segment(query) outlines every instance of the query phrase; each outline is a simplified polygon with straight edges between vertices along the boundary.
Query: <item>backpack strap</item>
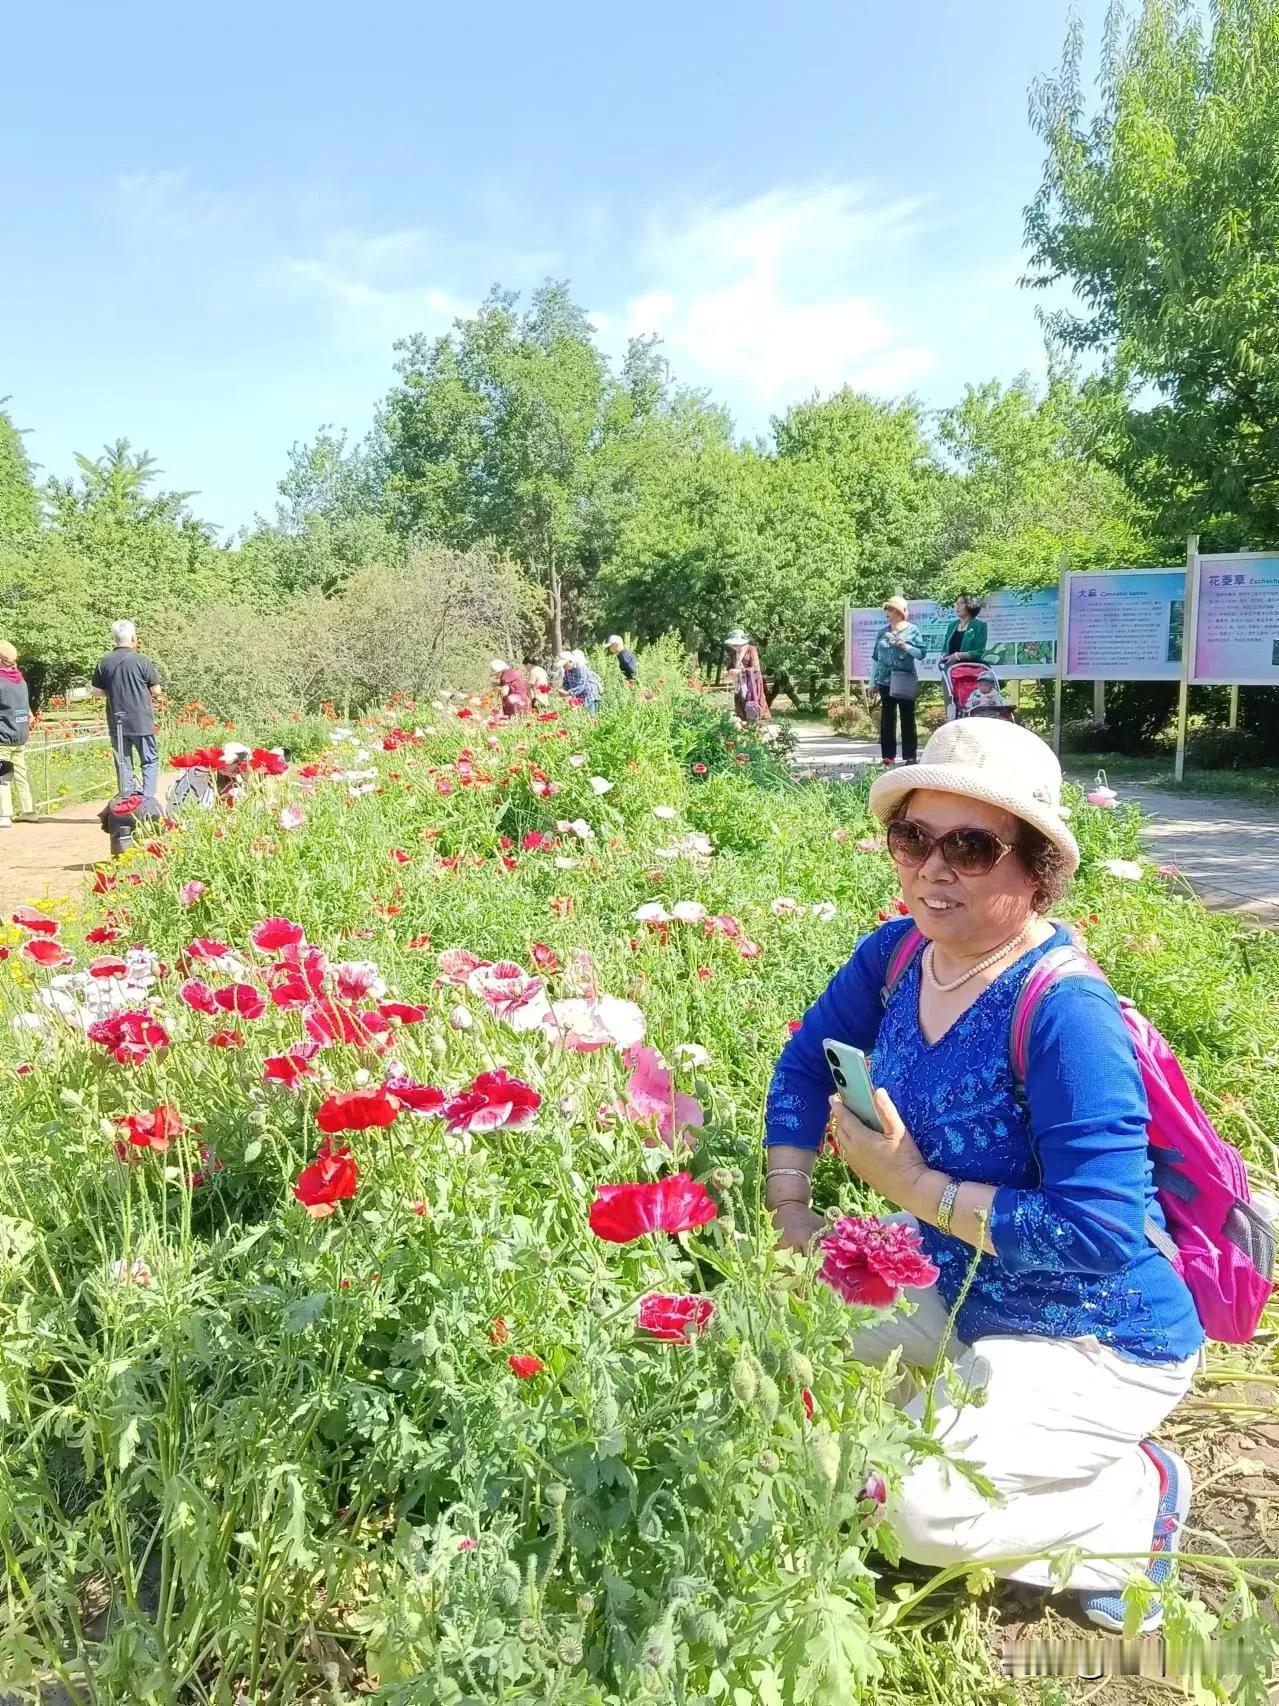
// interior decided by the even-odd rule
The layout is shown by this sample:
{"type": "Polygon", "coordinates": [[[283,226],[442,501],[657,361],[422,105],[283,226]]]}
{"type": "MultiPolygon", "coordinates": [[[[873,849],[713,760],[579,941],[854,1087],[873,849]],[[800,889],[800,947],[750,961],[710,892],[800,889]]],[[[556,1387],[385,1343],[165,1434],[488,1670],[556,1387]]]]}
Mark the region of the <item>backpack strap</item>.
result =
{"type": "Polygon", "coordinates": [[[912,923],[902,935],[887,963],[881,997],[882,1006],[886,1007],[912,965],[923,949],[926,940],[921,931],[912,923]]]}
{"type": "Polygon", "coordinates": [[[1029,1053],[1029,1041],[1035,1018],[1042,1000],[1060,978],[1070,976],[1087,976],[1109,983],[1102,969],[1072,944],[1064,944],[1042,955],[1025,977],[1015,1003],[1010,1026],[1009,1059],[1018,1086],[1025,1086],[1029,1053]]]}
{"type": "MultiPolygon", "coordinates": [[[[1066,976],[1090,976],[1108,984],[1104,971],[1075,946],[1068,944],[1049,951],[1031,969],[1024,980],[1015,1005],[1010,1026],[1010,1062],[1018,1089],[1024,1094],[1031,1032],[1040,1003],[1057,981],[1066,976]]],[[[1143,1223],[1147,1240],[1176,1266],[1180,1260],[1176,1244],[1166,1230],[1147,1217],[1143,1223]]]]}

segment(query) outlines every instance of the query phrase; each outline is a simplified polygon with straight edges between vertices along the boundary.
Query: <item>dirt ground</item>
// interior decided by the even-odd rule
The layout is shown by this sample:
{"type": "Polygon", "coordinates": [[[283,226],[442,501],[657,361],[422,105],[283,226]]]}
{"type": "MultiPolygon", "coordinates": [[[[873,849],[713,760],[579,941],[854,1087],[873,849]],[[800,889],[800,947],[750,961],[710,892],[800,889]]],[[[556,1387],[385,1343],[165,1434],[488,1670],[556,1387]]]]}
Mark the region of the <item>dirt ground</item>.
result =
{"type": "MultiPolygon", "coordinates": [[[[0,831],[0,919],[6,919],[16,906],[70,898],[80,893],[86,876],[96,863],[110,859],[108,839],[97,820],[104,801],[70,806],[51,816],[27,822],[15,822],[11,828],[0,831]]],[[[166,795],[176,773],[161,775],[161,797],[166,795]]]]}

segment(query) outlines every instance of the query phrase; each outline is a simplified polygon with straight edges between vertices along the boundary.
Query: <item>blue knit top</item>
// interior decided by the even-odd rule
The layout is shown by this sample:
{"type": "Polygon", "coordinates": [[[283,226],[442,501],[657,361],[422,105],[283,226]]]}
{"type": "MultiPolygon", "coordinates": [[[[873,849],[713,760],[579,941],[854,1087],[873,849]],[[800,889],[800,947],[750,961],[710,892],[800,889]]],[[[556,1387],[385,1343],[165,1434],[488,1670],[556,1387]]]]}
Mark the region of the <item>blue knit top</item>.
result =
{"type": "MultiPolygon", "coordinates": [[[[1134,1360],[1153,1363],[1183,1360],[1200,1346],[1204,1336],[1189,1291],[1171,1264],[1145,1237],[1144,1219],[1163,1225],[1147,1151],[1148,1108],[1136,1057],[1114,993],[1097,979],[1065,978],[1049,987],[1034,1016],[1024,1093],[1016,1082],[1008,1055],[1012,1012],[1024,977],[1040,955],[1067,940],[1064,930],[1011,965],[933,1045],[925,1040],[919,1023],[920,961],[918,955],[885,1009],[882,992],[887,964],[910,921],[894,920],[866,938],[809,1011],[779,1060],[768,1096],[765,1142],[817,1149],[826,1126],[833,1084],[821,1044],[827,1036],[874,1053],[874,1080],[888,1091],[927,1164],[958,1179],[997,1186],[987,1233],[996,1255],[983,1255],[955,1326],[963,1343],[991,1334],[1095,1338],[1134,1360]]],[[[953,1305],[973,1259],[973,1246],[921,1224],[923,1246],[940,1271],[938,1290],[953,1305]]]]}

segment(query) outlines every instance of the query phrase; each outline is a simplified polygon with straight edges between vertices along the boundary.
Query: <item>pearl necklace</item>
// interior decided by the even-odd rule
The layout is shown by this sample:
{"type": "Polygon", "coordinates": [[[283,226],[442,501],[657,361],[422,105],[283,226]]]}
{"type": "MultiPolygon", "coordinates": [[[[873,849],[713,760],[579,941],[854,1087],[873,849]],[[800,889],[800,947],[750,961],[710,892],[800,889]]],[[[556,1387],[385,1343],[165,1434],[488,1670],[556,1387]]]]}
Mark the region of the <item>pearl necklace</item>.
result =
{"type": "Polygon", "coordinates": [[[952,981],[944,983],[938,980],[933,967],[933,943],[928,943],[923,959],[924,969],[929,983],[937,993],[951,993],[994,965],[1023,940],[1029,928],[1029,921],[1017,934],[973,967],[952,981]]]}

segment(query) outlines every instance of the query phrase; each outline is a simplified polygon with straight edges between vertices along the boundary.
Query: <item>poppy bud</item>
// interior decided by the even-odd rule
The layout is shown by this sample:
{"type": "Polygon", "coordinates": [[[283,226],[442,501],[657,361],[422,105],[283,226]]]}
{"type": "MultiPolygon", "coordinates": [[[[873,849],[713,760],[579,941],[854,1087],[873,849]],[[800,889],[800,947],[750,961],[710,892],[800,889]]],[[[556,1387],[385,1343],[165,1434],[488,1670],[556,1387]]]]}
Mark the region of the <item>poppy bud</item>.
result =
{"type": "Polygon", "coordinates": [[[757,1394],[759,1377],[754,1363],[743,1354],[735,1361],[730,1377],[730,1384],[734,1397],[744,1406],[749,1406],[757,1394]]]}
{"type": "Polygon", "coordinates": [[[562,1484],[551,1484],[545,1490],[544,1495],[548,1504],[557,1508],[562,1507],[565,1502],[567,1494],[567,1488],[562,1484]]]}
{"type": "Polygon", "coordinates": [[[577,1598],[576,1608],[579,1615],[584,1618],[590,1617],[595,1607],[595,1598],[593,1594],[583,1593],[577,1598]]]}
{"type": "Polygon", "coordinates": [[[840,1448],[838,1440],[825,1428],[813,1431],[808,1443],[810,1461],[820,1477],[832,1489],[838,1481],[840,1469],[840,1448]]]}
{"type": "Polygon", "coordinates": [[[788,1373],[790,1378],[802,1387],[811,1387],[815,1378],[813,1366],[809,1358],[804,1354],[792,1351],[788,1359],[788,1373]]]}
{"type": "Polygon", "coordinates": [[[711,1183],[719,1190],[726,1190],[732,1187],[734,1180],[732,1169],[725,1167],[716,1167],[711,1174],[711,1183]]]}
{"type": "Polygon", "coordinates": [[[518,1632],[521,1640],[528,1644],[532,1644],[538,1640],[540,1633],[539,1626],[535,1620],[526,1618],[519,1625],[518,1632]]]}
{"type": "Polygon", "coordinates": [[[776,1382],[767,1373],[759,1376],[756,1400],[756,1407],[768,1422],[775,1420],[780,1407],[780,1395],[776,1382]]]}
{"type": "Polygon", "coordinates": [[[560,1662],[569,1666],[575,1666],[581,1662],[583,1655],[583,1646],[580,1640],[569,1638],[561,1642],[558,1651],[560,1662]]]}
{"type": "Polygon", "coordinates": [[[759,1467],[765,1474],[774,1474],[779,1466],[779,1459],[776,1453],[770,1450],[765,1450],[758,1455],[757,1462],[759,1467]]]}

